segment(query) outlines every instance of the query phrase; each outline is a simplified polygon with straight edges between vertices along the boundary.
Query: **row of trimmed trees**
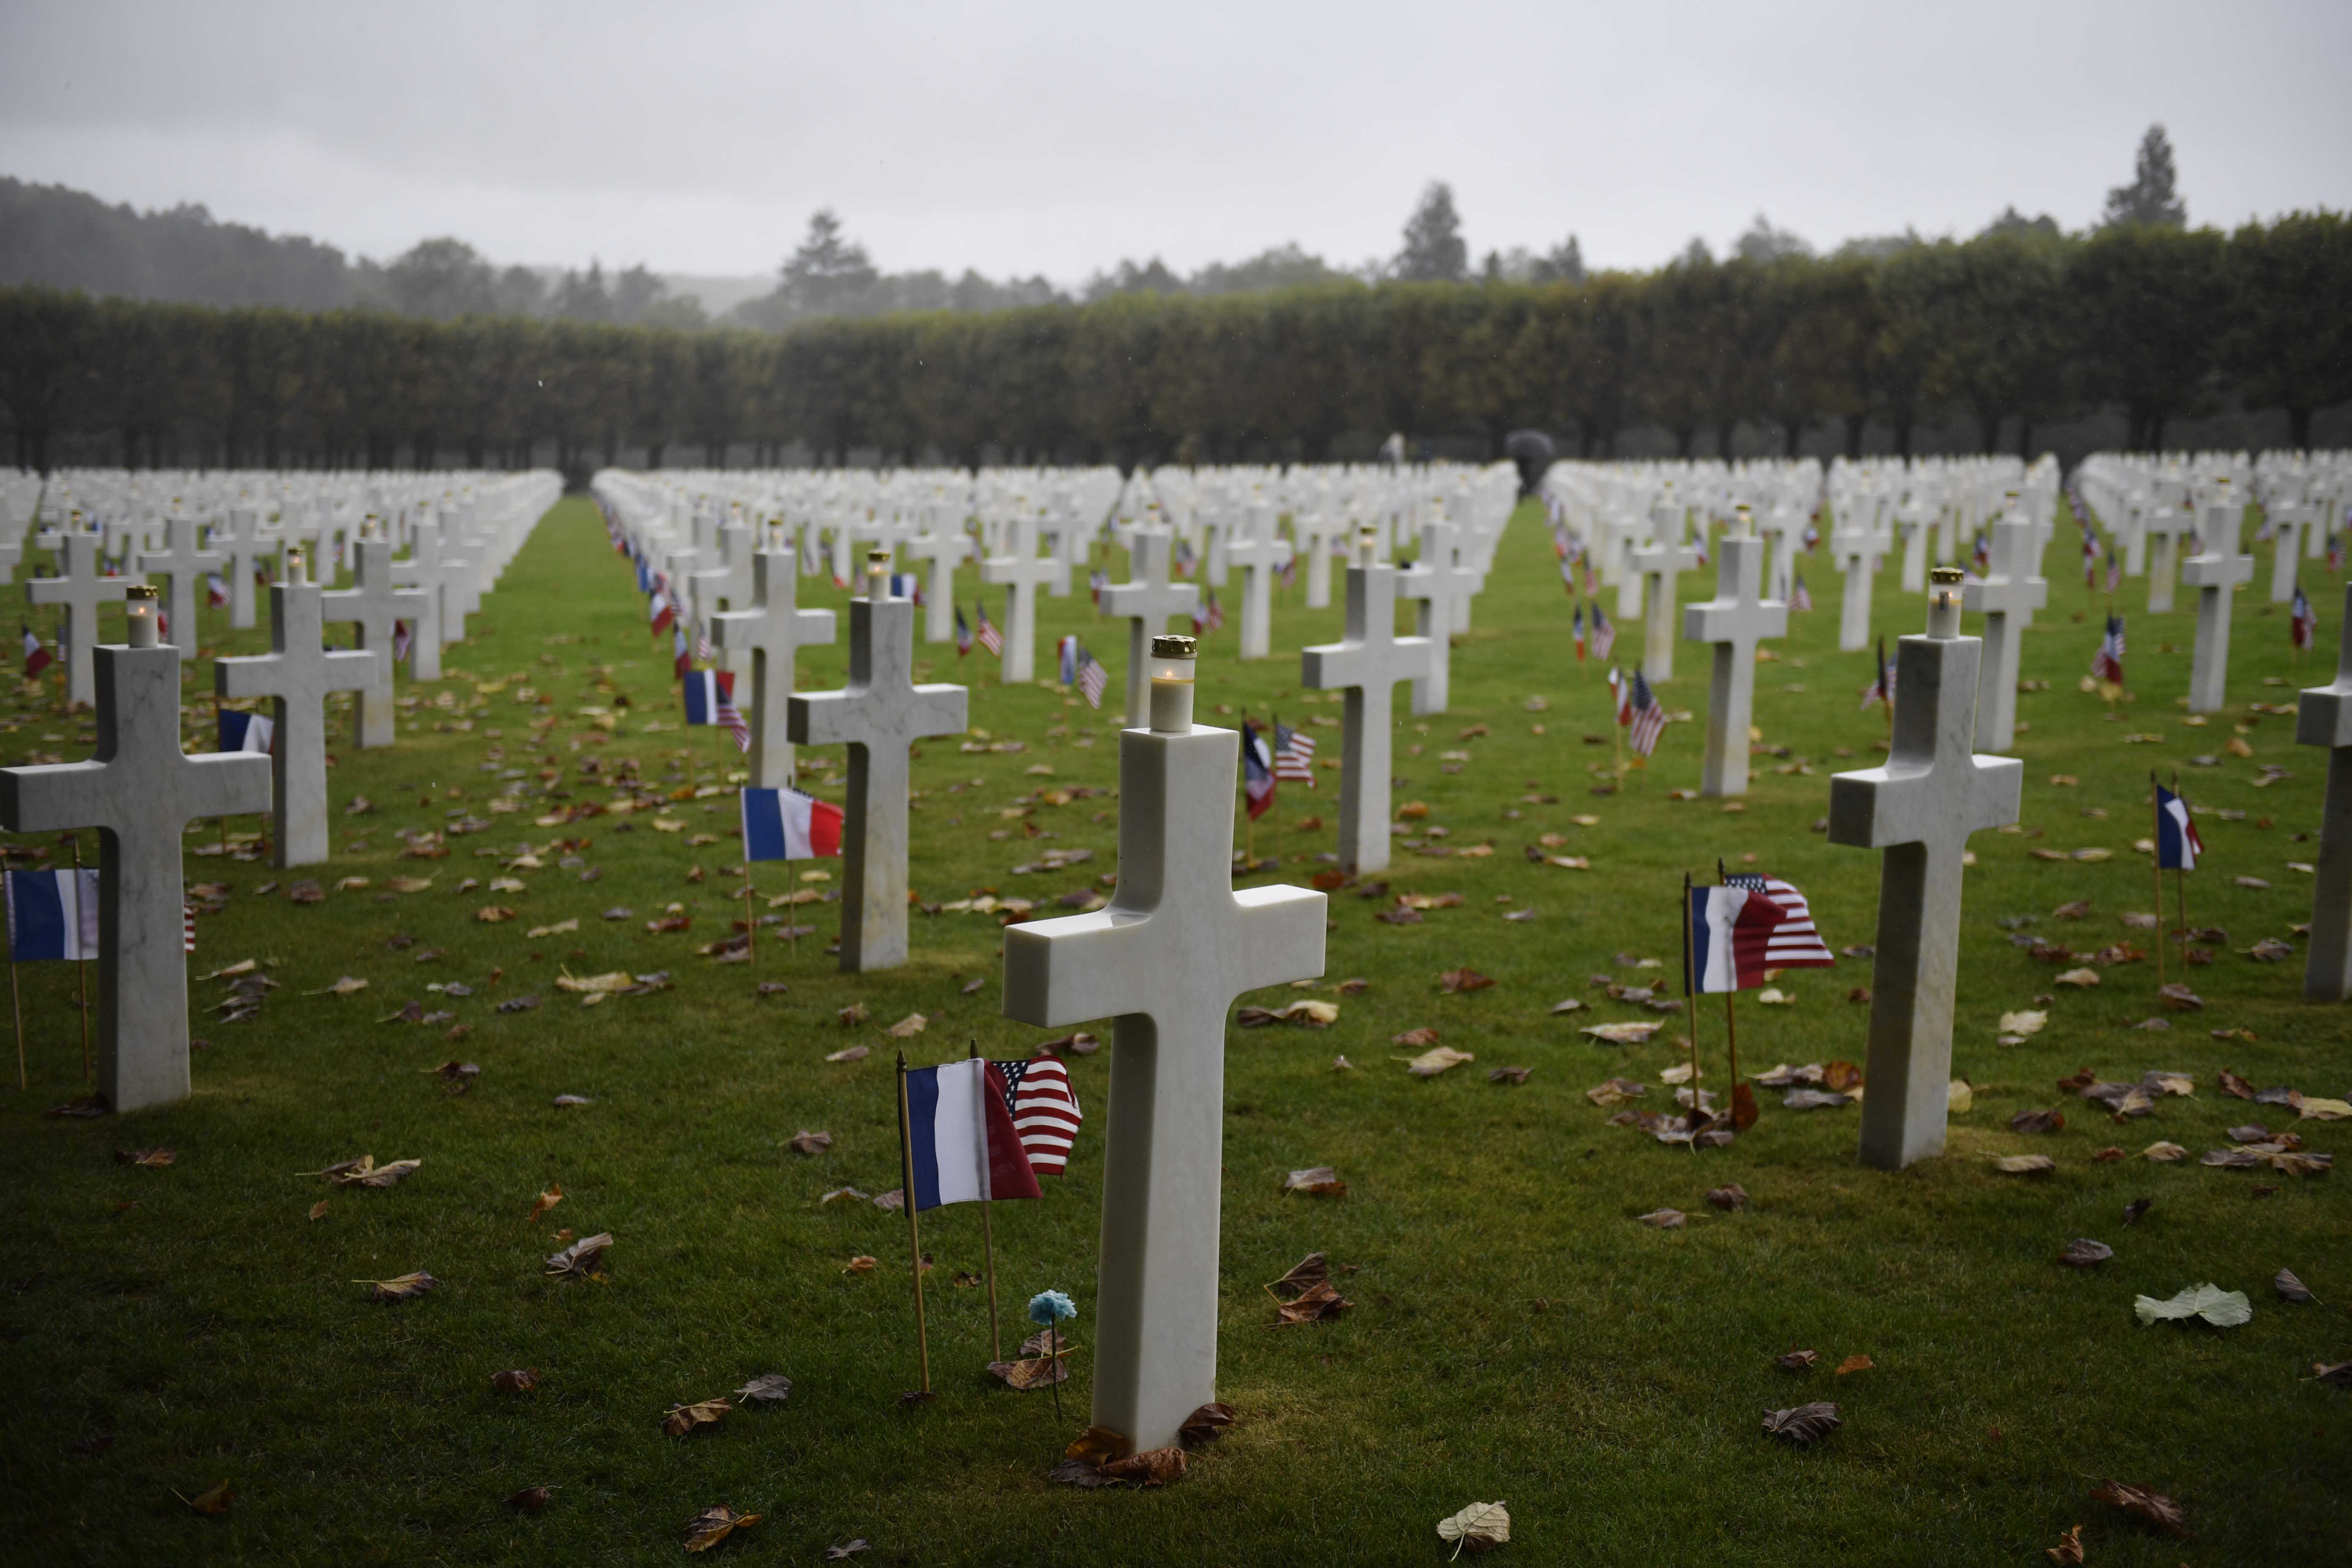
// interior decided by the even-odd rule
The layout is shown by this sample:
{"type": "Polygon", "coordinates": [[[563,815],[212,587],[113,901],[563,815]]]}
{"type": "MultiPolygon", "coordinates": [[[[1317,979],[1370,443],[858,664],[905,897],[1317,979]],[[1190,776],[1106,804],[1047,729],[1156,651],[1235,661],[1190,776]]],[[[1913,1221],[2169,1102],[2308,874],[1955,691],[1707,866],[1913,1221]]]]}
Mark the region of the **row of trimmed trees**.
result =
{"type": "Polygon", "coordinates": [[[1390,431],[1481,440],[1491,454],[1514,427],[1547,428],[1583,455],[1608,455],[1630,431],[1660,429],[1681,454],[1727,453],[1743,426],[1789,452],[1811,429],[1858,453],[1867,424],[1906,453],[1923,425],[1967,421],[1990,450],[2011,420],[2028,450],[2037,426],[2105,408],[2121,411],[2133,447],[2160,446],[2168,423],[2227,405],[2284,410],[2294,444],[2305,446],[2314,411],[2352,400],[2352,221],[2326,212],[2221,232],[2122,226],[2081,240],[2011,233],[1909,247],[1881,258],[1684,260],[1656,271],[1549,284],[1340,284],[1213,298],[1128,294],[1081,306],[806,321],[782,333],[627,328],[498,316],[435,322],[355,310],[318,313],[147,304],[31,288],[0,290],[0,402],[21,466],[47,468],[61,437],[128,463],[246,466],[525,465],[548,449],[570,471],[637,449],[656,467],[681,447],[711,463],[733,452],[772,463],[795,447],[824,462],[871,453],[887,461],[1323,459],[1390,431]]]}

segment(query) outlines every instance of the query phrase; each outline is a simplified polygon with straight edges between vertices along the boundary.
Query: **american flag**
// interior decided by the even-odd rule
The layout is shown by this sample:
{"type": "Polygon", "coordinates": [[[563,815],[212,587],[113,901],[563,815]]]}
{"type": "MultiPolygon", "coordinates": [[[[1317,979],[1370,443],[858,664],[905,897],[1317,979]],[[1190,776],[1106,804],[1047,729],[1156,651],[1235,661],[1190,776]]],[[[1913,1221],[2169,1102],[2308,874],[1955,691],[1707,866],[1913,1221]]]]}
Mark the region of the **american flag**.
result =
{"type": "Polygon", "coordinates": [[[1591,607],[1593,658],[1600,659],[1609,658],[1617,632],[1613,623],[1609,621],[1600,605],[1593,601],[1591,607]]]}
{"type": "Polygon", "coordinates": [[[1612,697],[1612,721],[1618,726],[1626,726],[1630,721],[1630,689],[1619,670],[1613,666],[1608,673],[1606,679],[1612,697]]]}
{"type": "Polygon", "coordinates": [[[1722,885],[1761,893],[1783,910],[1783,921],[1770,932],[1766,963],[1773,967],[1822,967],[1833,965],[1836,961],[1816,929],[1805,895],[1786,880],[1759,873],[1738,873],[1724,877],[1722,885]]]}
{"type": "Polygon", "coordinates": [[[814,528],[804,527],[802,531],[801,545],[798,566],[801,576],[817,575],[822,564],[814,528]]]}
{"type": "Polygon", "coordinates": [[[1173,570],[1176,576],[1188,579],[1192,576],[1195,563],[1195,552],[1189,539],[1178,538],[1172,562],[1173,570]]]}
{"type": "Polygon", "coordinates": [[[2093,663],[2092,673],[2099,680],[2121,685],[2125,679],[2123,659],[2126,650],[2125,623],[2121,616],[2110,614],[2105,620],[2105,629],[2093,663]]]}
{"type": "Polygon", "coordinates": [[[1629,700],[1630,708],[1629,743],[1635,753],[1645,758],[1652,753],[1666,722],[1665,711],[1656,699],[1639,668],[1633,672],[1629,700]]]}
{"type": "Polygon", "coordinates": [[[984,605],[975,602],[975,613],[978,621],[977,640],[983,650],[992,656],[1002,657],[1003,647],[1002,635],[985,614],[984,605]]]}
{"type": "Polygon", "coordinates": [[[2340,534],[2331,533],[2328,537],[2326,551],[2327,570],[2332,574],[2339,573],[2343,565],[2343,550],[2340,534]]]}
{"type": "Polygon", "coordinates": [[[1297,557],[1295,552],[1292,555],[1286,557],[1276,569],[1276,574],[1282,586],[1286,589],[1295,585],[1296,576],[1297,557]]]}
{"type": "Polygon", "coordinates": [[[1222,628],[1225,619],[1222,605],[1213,588],[1210,588],[1207,596],[1205,626],[1212,631],[1222,628]]]}
{"type": "Polygon", "coordinates": [[[1076,653],[1076,686],[1092,709],[1099,709],[1108,683],[1107,669],[1081,643],[1076,653]]]}
{"type": "Polygon", "coordinates": [[[1791,611],[1809,612],[1814,608],[1813,601],[1803,578],[1801,574],[1794,577],[1789,607],[1791,611]]]}
{"type": "Polygon", "coordinates": [[[1576,657],[1580,665],[1587,658],[1587,643],[1584,622],[1583,607],[1580,604],[1576,606],[1572,618],[1572,630],[1576,657]]]}
{"type": "Polygon", "coordinates": [[[1276,779],[1306,783],[1311,789],[1314,784],[1313,762],[1317,744],[1313,739],[1281,723],[1277,718],[1274,723],[1274,775],[1276,779]]]}
{"type": "Polygon", "coordinates": [[[1564,589],[1571,597],[1575,596],[1577,581],[1576,564],[1562,552],[1559,561],[1559,568],[1564,589]]]}
{"type": "Polygon", "coordinates": [[[409,656],[414,639],[413,628],[404,621],[395,620],[393,636],[393,656],[395,663],[406,659],[409,656]]]}
{"type": "Polygon", "coordinates": [[[1095,605],[1099,606],[1102,591],[1108,584],[1108,572],[1097,567],[1089,573],[1088,580],[1091,600],[1095,605]]]}
{"type": "Polygon", "coordinates": [[[1076,1133],[1084,1120],[1065,1065],[1055,1057],[1043,1056],[1024,1061],[997,1061],[992,1063],[1005,1084],[1005,1102],[1033,1171],[1037,1176],[1064,1174],[1076,1133]]]}
{"type": "Polygon", "coordinates": [[[2315,619],[2309,602],[2298,582],[2295,586],[2291,611],[2291,644],[2296,650],[2309,650],[2315,642],[2315,619]]]}
{"type": "Polygon", "coordinates": [[[1879,637],[1875,676],[1874,681],[1863,689],[1861,709],[1865,711],[1874,702],[1885,702],[1891,710],[1895,682],[1895,666],[1885,657],[1884,635],[1879,637]]]}
{"type": "Polygon", "coordinates": [[[716,662],[717,651],[709,639],[706,626],[698,624],[695,628],[695,638],[696,658],[706,663],[716,662]]]}
{"type": "Polygon", "coordinates": [[[22,646],[24,657],[23,676],[27,680],[37,679],[54,660],[38,637],[28,626],[21,624],[22,635],[22,646]]]}
{"type": "Polygon", "coordinates": [[[192,953],[195,951],[195,917],[194,905],[184,901],[184,952],[192,953]]]}
{"type": "Polygon", "coordinates": [[[973,642],[972,634],[959,604],[956,610],[955,643],[960,658],[970,654],[973,642]]]}
{"type": "Polygon", "coordinates": [[[2111,548],[2107,553],[2105,592],[2112,596],[2120,585],[2122,572],[2120,562],[2111,548]]]}
{"type": "Polygon", "coordinates": [[[747,752],[751,749],[752,736],[748,724],[732,700],[733,672],[719,671],[715,682],[719,695],[713,722],[718,726],[726,729],[733,737],[740,752],[747,752]]]}
{"type": "Polygon", "coordinates": [[[684,629],[679,627],[674,629],[674,676],[681,680],[691,668],[689,647],[684,629]]]}
{"type": "Polygon", "coordinates": [[[1974,570],[1981,577],[1988,572],[1990,557],[1990,530],[1980,531],[1976,535],[1972,557],[1974,570]]]}
{"type": "Polygon", "coordinates": [[[1253,821],[1272,806],[1276,786],[1273,754],[1265,739],[1248,719],[1244,718],[1242,733],[1243,784],[1247,815],[1253,821]]]}
{"type": "Polygon", "coordinates": [[[230,596],[227,580],[221,574],[208,574],[205,580],[207,606],[216,608],[228,605],[230,596]]]}

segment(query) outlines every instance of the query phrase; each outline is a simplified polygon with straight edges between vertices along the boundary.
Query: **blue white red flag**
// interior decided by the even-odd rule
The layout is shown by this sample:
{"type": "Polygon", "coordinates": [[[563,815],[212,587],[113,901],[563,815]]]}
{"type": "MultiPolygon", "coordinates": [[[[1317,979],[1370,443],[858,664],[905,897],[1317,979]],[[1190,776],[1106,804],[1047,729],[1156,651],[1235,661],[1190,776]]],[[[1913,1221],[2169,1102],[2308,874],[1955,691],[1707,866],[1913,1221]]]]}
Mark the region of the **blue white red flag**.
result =
{"type": "Polygon", "coordinates": [[[960,658],[969,654],[973,645],[972,634],[959,604],[956,608],[955,629],[955,645],[960,658]]]}
{"type": "Polygon", "coordinates": [[[2294,594],[2290,625],[2292,647],[2298,650],[2308,650],[2315,646],[2316,626],[2312,606],[2297,581],[2294,594]]]}
{"type": "Polygon", "coordinates": [[[98,957],[100,936],[100,873],[97,869],[13,870],[0,874],[5,885],[9,958],[16,962],[48,960],[77,961],[98,957]]]}
{"type": "Polygon", "coordinates": [[[1077,674],[1078,640],[1075,635],[1066,635],[1057,640],[1058,679],[1061,684],[1067,686],[1075,683],[1077,674]]]}
{"type": "Polygon", "coordinates": [[[794,789],[745,787],[740,793],[740,816],[746,861],[802,859],[839,856],[843,818],[841,808],[794,789]]]}
{"type": "Polygon", "coordinates": [[[1575,609],[1572,618],[1572,632],[1576,657],[1580,664],[1585,661],[1587,655],[1587,643],[1584,622],[1583,606],[1580,604],[1575,609]]]}
{"type": "Polygon", "coordinates": [[[1253,821],[1271,807],[1276,792],[1273,753],[1265,740],[1248,720],[1244,719],[1242,734],[1243,781],[1247,815],[1253,821]]]}
{"type": "Polygon", "coordinates": [[[904,1142],[911,1182],[905,1194],[908,1208],[919,1212],[953,1203],[1038,1197],[1042,1195],[1010,1108],[1010,1089],[996,1064],[978,1058],[908,1070],[904,1078],[904,1142]]]}
{"type": "Polygon", "coordinates": [[[1803,578],[1799,574],[1794,577],[1789,606],[1793,612],[1811,612],[1814,607],[1814,603],[1803,578]]]}
{"type": "Polygon", "coordinates": [[[1760,892],[1731,887],[1689,889],[1690,964],[1687,988],[1694,994],[1749,989],[1764,984],[1771,931],[1784,918],[1780,905],[1760,892]]]}
{"type": "Polygon", "coordinates": [[[1783,879],[1760,873],[1734,873],[1723,878],[1724,887],[1740,889],[1769,899],[1781,909],[1781,921],[1771,931],[1767,955],[1769,967],[1830,967],[1836,962],[1813,921],[1808,900],[1799,889],[1783,879]]]}
{"type": "Polygon", "coordinates": [[[2158,784],[2155,787],[2157,830],[2157,869],[2191,870],[2205,849],[2184,799],[2158,784]]]}
{"type": "Polygon", "coordinates": [[[224,709],[217,715],[218,751],[222,752],[246,752],[274,753],[274,724],[272,720],[262,715],[224,709]]]}
{"type": "Polygon", "coordinates": [[[686,721],[689,726],[710,725],[719,722],[721,705],[730,705],[734,673],[707,668],[689,672],[683,679],[686,721]]]}
{"type": "Polygon", "coordinates": [[[28,626],[20,624],[22,632],[23,678],[28,680],[37,679],[54,660],[40,638],[28,626]]]}

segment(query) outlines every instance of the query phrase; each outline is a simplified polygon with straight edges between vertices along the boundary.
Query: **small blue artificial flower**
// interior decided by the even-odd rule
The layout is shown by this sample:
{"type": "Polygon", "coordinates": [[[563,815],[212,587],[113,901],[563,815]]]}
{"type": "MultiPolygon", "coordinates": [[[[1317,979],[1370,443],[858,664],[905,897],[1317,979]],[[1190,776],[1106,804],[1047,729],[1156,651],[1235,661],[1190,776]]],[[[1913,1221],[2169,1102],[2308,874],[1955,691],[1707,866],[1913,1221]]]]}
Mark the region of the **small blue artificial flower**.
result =
{"type": "Polygon", "coordinates": [[[1049,1326],[1057,1321],[1071,1319],[1076,1316],[1076,1306],[1069,1296],[1058,1290],[1047,1290],[1034,1297],[1027,1305],[1027,1317],[1031,1321],[1042,1326],[1049,1326]]]}

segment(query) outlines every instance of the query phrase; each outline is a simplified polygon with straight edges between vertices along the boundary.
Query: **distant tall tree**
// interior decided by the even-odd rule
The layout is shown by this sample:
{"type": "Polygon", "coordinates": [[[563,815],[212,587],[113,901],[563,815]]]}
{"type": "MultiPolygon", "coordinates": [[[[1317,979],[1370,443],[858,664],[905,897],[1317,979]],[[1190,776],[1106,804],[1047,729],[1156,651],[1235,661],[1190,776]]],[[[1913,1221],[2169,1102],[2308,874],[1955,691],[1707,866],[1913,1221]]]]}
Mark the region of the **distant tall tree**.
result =
{"type": "Polygon", "coordinates": [[[2011,204],[1981,230],[1978,237],[2007,235],[2055,239],[2062,236],[2062,227],[2053,217],[2045,214],[2029,219],[2011,204]]]}
{"type": "Polygon", "coordinates": [[[1131,293],[1177,294],[1184,291],[1184,281],[1168,268],[1160,258],[1155,257],[1140,267],[1130,259],[1122,259],[1112,271],[1097,273],[1086,286],[1082,297],[1089,302],[1131,293]]]}
{"type": "Polygon", "coordinates": [[[1211,263],[1193,274],[1188,284],[1192,293],[1215,295],[1324,284],[1343,279],[1346,275],[1328,266],[1321,258],[1306,252],[1295,243],[1286,243],[1234,264],[1211,263]]]}
{"type": "Polygon", "coordinates": [[[545,280],[540,274],[526,267],[517,265],[506,268],[499,276],[494,292],[495,312],[505,315],[535,316],[544,310],[548,290],[545,280]]]}
{"type": "Polygon", "coordinates": [[[1468,253],[1451,187],[1444,181],[1433,181],[1424,189],[1403,230],[1403,246],[1393,264],[1393,276],[1403,281],[1462,281],[1467,273],[1468,253]]]}
{"type": "Polygon", "coordinates": [[[1535,258],[1530,268],[1529,280],[1535,282],[1562,282],[1580,284],[1586,280],[1587,273],[1578,236],[1571,234],[1560,245],[1535,258]]]}
{"type": "Polygon", "coordinates": [[[1691,268],[1705,268],[1714,265],[1713,252],[1702,236],[1694,237],[1670,266],[1691,268]]]}
{"type": "Polygon", "coordinates": [[[1788,258],[1810,258],[1813,253],[1811,246],[1794,232],[1774,227],[1767,216],[1759,209],[1748,229],[1734,241],[1734,253],[1737,258],[1759,263],[1768,263],[1788,258]]]}
{"type": "Polygon", "coordinates": [[[574,321],[606,323],[613,320],[614,302],[606,286],[600,261],[594,259],[585,274],[568,270],[553,290],[551,311],[557,317],[574,321]]]}
{"type": "Polygon", "coordinates": [[[855,313],[879,277],[864,247],[844,237],[842,221],[831,208],[820,208],[812,215],[803,241],[781,266],[777,300],[787,321],[814,316],[855,313]]]}
{"type": "Polygon", "coordinates": [[[2129,184],[2110,189],[2101,227],[2144,226],[2179,228],[2186,226],[2186,205],[2177,193],[2174,153],[2163,125],[2152,124],[2142,139],[2136,157],[2135,177],[2129,184]]]}
{"type": "Polygon", "coordinates": [[[386,267],[383,279],[394,308],[405,315],[446,321],[465,315],[491,313],[497,307],[497,276],[492,267],[469,245],[452,237],[423,240],[386,267]]]}
{"type": "Polygon", "coordinates": [[[2251,222],[2236,233],[2229,246],[2230,327],[2225,351],[2226,362],[2242,378],[2249,406],[2283,408],[2288,416],[2291,446],[2308,448],[2314,410],[2352,400],[2352,219],[2326,211],[2285,215],[2268,227],[2251,222]]]}
{"type": "Polygon", "coordinates": [[[615,275],[612,289],[612,321],[617,324],[632,325],[643,323],[651,310],[663,300],[667,292],[667,284],[641,263],[615,275]]]}

